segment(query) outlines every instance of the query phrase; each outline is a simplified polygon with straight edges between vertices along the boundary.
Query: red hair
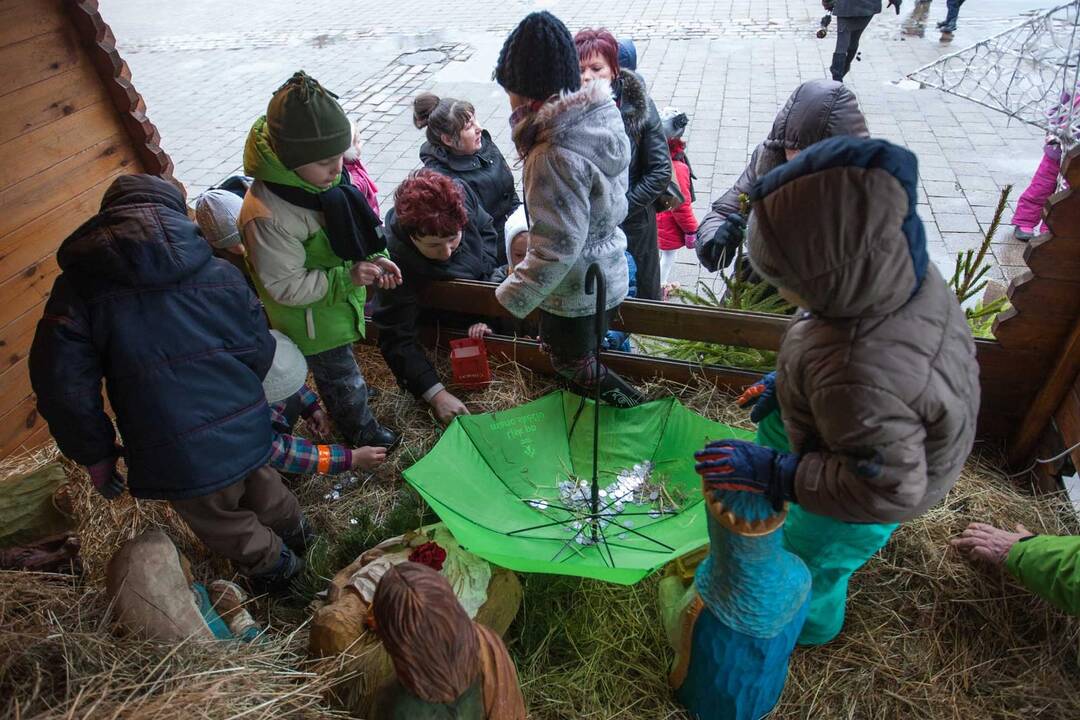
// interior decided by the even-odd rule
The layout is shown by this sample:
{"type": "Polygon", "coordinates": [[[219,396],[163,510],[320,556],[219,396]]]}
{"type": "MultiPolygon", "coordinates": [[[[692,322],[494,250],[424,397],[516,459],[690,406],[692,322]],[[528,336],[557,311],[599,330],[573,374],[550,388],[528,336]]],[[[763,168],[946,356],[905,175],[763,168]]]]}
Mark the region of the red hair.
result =
{"type": "Polygon", "coordinates": [[[413,171],[396,189],[394,195],[394,209],[397,223],[406,235],[417,236],[450,237],[463,229],[468,221],[462,190],[451,178],[428,169],[413,171]]]}
{"type": "Polygon", "coordinates": [[[607,63],[611,69],[614,78],[619,74],[618,49],[618,44],[616,39],[608,30],[601,28],[599,29],[583,29],[575,35],[574,40],[580,63],[595,54],[600,55],[607,63]]]}

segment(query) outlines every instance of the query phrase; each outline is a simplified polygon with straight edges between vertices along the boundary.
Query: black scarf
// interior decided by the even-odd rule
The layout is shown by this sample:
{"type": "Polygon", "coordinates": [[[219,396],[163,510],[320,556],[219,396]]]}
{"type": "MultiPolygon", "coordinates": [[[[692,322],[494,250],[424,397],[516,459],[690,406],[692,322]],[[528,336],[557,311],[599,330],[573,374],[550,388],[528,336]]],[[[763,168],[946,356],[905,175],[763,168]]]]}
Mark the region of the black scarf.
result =
{"type": "Polygon", "coordinates": [[[326,219],[326,231],[331,248],[337,256],[345,260],[356,261],[364,260],[373,254],[387,249],[380,219],[371,208],[362,194],[352,183],[347,172],[343,170],[340,183],[334,187],[318,193],[313,193],[301,188],[263,181],[273,193],[287,202],[306,209],[323,212],[326,219]]]}

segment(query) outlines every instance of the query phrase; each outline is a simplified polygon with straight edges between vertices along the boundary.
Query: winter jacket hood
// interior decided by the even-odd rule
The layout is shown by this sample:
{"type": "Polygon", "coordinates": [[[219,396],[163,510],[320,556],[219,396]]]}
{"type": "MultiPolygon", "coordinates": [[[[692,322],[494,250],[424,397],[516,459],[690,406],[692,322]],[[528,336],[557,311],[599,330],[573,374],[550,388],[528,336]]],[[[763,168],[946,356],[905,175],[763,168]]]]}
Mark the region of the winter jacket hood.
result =
{"type": "Polygon", "coordinates": [[[146,175],[125,175],[116,179],[104,195],[99,213],[81,226],[61,244],[57,254],[58,266],[77,280],[85,291],[94,285],[142,287],[173,283],[191,275],[210,260],[212,253],[209,245],[187,216],[184,200],[178,189],[162,179],[146,175]],[[158,233],[148,237],[147,224],[157,225],[158,233]]]}
{"type": "Polygon", "coordinates": [[[618,226],[626,216],[627,169],[630,155],[629,142],[608,84],[592,82],[576,92],[566,93],[523,117],[513,129],[515,144],[524,158],[523,182],[531,228],[529,249],[525,259],[496,291],[497,298],[515,317],[523,318],[538,306],[553,314],[565,317],[587,316],[595,312],[594,299],[583,291],[586,268],[595,261],[603,273],[607,287],[608,309],[617,306],[626,295],[628,276],[625,258],[626,240],[618,226]]]}
{"type": "Polygon", "coordinates": [[[826,79],[815,79],[801,84],[792,93],[776,117],[769,135],[754,152],[748,165],[733,187],[713,202],[711,210],[701,222],[698,247],[703,248],[705,242],[711,239],[728,215],[740,211],[739,196],[750,193],[755,181],[786,162],[785,149],[803,150],[826,138],[840,136],[869,137],[869,131],[855,95],[842,83],[826,79]]]}
{"type": "Polygon", "coordinates": [[[102,401],[103,378],[125,449],[129,489],[136,498],[181,499],[213,493],[236,482],[264,464],[270,453],[272,433],[262,383],[276,347],[259,303],[238,269],[211,256],[208,244],[185,214],[181,194],[159,178],[140,175],[119,177],[106,193],[100,212],[63,242],[57,257],[63,271],[57,279],[36,332],[30,355],[30,375],[40,411],[64,455],[85,466],[116,457],[115,433],[102,401]]]}
{"type": "Polygon", "coordinates": [[[806,308],[823,317],[852,318],[881,315],[896,311],[912,297],[924,277],[929,261],[923,224],[916,213],[917,161],[911,152],[882,140],[866,140],[838,137],[821,142],[759,180],[750,194],[754,214],[747,245],[752,266],[773,285],[794,291],[810,305],[806,308]]]}
{"type": "Polygon", "coordinates": [[[747,243],[752,264],[767,278],[804,296],[811,308],[795,317],[785,333],[777,361],[777,395],[792,450],[801,455],[795,479],[796,501],[809,512],[851,522],[893,523],[915,518],[941,500],[954,483],[973,444],[980,391],[973,339],[957,299],[927,256],[920,222],[915,213],[916,160],[912,152],[881,140],[834,138],[818,144],[759,181],[752,194],[753,212],[747,243]]]}
{"type": "Polygon", "coordinates": [[[626,131],[632,143],[639,142],[648,121],[650,99],[644,80],[636,73],[623,67],[620,71],[615,83],[615,98],[623,118],[626,131]]]}

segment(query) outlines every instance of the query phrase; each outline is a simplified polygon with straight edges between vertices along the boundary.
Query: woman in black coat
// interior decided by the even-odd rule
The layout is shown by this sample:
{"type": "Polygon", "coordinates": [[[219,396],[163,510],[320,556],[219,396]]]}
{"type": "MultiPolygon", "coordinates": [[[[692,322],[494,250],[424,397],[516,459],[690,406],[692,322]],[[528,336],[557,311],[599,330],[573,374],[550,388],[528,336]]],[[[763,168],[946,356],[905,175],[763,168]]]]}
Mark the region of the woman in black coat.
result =
{"type": "Polygon", "coordinates": [[[607,30],[587,30],[579,31],[575,39],[579,57],[582,83],[586,84],[595,79],[611,82],[615,102],[619,107],[631,146],[628,193],[628,213],[621,226],[626,236],[628,249],[637,266],[637,287],[639,299],[661,300],[659,255],[657,233],[655,202],[668,186],[672,176],[670,154],[658,112],[640,76],[618,65],[618,42],[607,30]]]}
{"type": "Polygon", "coordinates": [[[466,183],[476,195],[484,209],[491,217],[498,235],[498,241],[493,249],[500,263],[505,264],[504,227],[507,219],[521,203],[515,189],[514,178],[506,161],[488,132],[476,122],[474,106],[466,101],[439,97],[430,93],[423,93],[414,99],[414,123],[418,128],[426,129],[427,140],[420,149],[420,159],[425,167],[466,183]]]}
{"type": "Polygon", "coordinates": [[[429,283],[442,280],[489,280],[497,266],[492,247],[497,236],[490,217],[466,184],[424,168],[412,174],[395,190],[394,207],[386,214],[385,229],[388,252],[402,272],[402,285],[392,292],[380,292],[373,320],[378,330],[378,344],[384,359],[402,388],[428,403],[439,420],[448,424],[456,415],[469,414],[465,405],[445,388],[419,342],[419,323],[464,330],[483,318],[468,315],[458,310],[421,309],[418,296],[429,283]]]}

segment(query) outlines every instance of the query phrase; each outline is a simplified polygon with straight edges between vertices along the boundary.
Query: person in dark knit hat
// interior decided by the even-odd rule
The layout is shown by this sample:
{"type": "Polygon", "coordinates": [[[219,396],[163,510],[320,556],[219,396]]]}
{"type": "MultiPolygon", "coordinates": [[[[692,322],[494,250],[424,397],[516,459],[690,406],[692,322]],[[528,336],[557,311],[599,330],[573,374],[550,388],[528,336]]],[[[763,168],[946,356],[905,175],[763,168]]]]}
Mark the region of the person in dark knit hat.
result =
{"type": "Polygon", "coordinates": [[[301,71],[293,75],[272,97],[265,116],[258,118],[251,129],[244,149],[244,173],[256,178],[242,206],[239,222],[256,285],[273,327],[288,336],[302,350],[334,424],[351,447],[377,446],[393,450],[401,436],[376,422],[367,404],[368,390],[351,348],[365,334],[364,311],[367,285],[389,290],[401,283],[400,271],[388,256],[378,217],[343,169],[343,155],[352,145],[352,126],[334,95],[301,71]]]}
{"type": "Polygon", "coordinates": [[[596,360],[595,297],[584,292],[587,267],[598,264],[607,289],[606,320],[627,295],[626,237],[619,226],[627,214],[627,170],[630,160],[630,145],[608,83],[595,81],[582,89],[577,51],[567,27],[548,11],[529,14],[508,37],[499,55],[494,77],[509,95],[514,143],[523,161],[523,185],[531,238],[526,256],[495,291],[498,301],[519,319],[540,308],[540,334],[557,372],[582,391],[592,391],[599,383],[602,400],[612,405],[633,406],[645,400],[642,394],[596,360]]]}

